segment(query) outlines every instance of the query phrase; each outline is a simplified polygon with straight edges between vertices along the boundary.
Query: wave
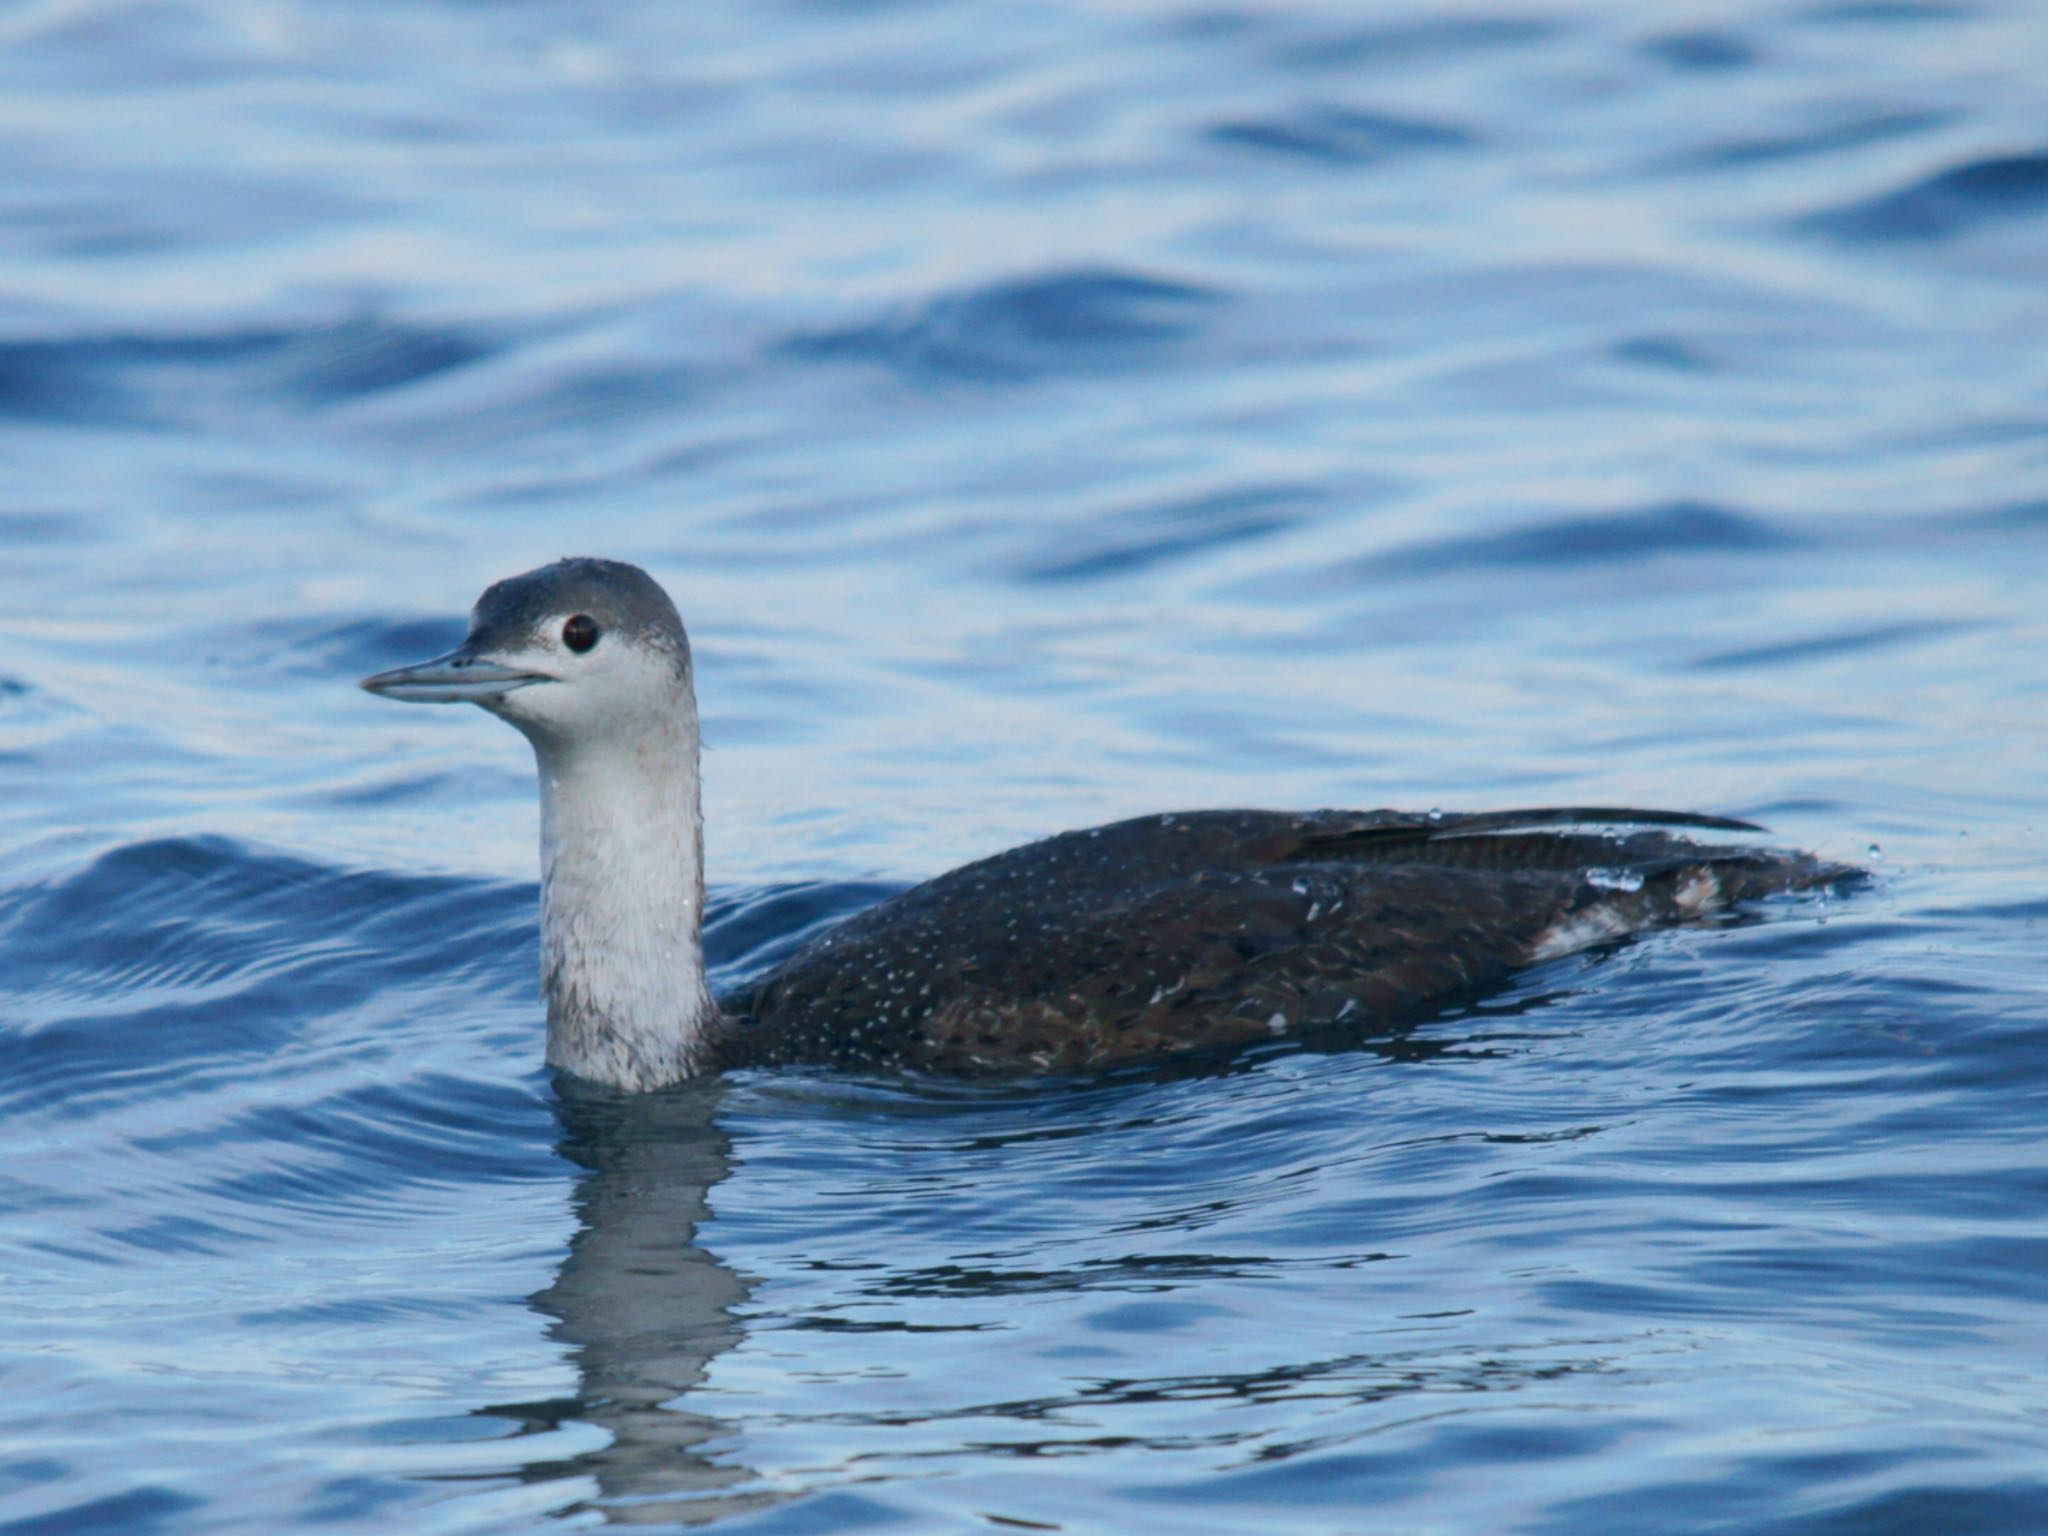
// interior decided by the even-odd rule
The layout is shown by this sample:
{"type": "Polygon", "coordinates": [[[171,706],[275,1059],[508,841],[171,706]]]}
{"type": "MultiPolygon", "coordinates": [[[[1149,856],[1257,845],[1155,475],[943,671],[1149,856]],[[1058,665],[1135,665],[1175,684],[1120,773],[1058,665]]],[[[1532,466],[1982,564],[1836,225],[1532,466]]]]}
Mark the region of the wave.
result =
{"type": "Polygon", "coordinates": [[[1763,520],[1705,502],[1677,501],[1616,514],[1556,518],[1508,531],[1417,543],[1376,555],[1357,565],[1357,574],[1368,576],[1435,575],[1486,568],[1564,568],[1635,562],[1676,554],[1725,553],[1741,554],[1782,549],[1800,542],[1796,537],[1763,520]]]}
{"type": "Polygon", "coordinates": [[[1937,172],[1895,190],[1810,216],[1805,225],[1835,238],[1869,242],[1936,242],[1961,236],[1998,222],[2036,217],[2048,210],[2048,152],[2035,151],[1981,158],[1937,172]]]}
{"type": "Polygon", "coordinates": [[[1563,27],[1555,20],[1522,15],[1471,15],[1439,19],[1394,21],[1321,29],[1287,40],[1275,51],[1276,62],[1294,69],[1338,69],[1364,64],[1416,64],[1463,58],[1496,50],[1526,48],[1553,38],[1563,27]]]}
{"type": "Polygon", "coordinates": [[[1860,658],[1902,646],[1917,645],[1982,627],[1970,622],[1929,620],[1879,624],[1836,630],[1792,640],[1766,642],[1718,651],[1692,662],[1695,671],[1775,670],[1815,661],[1833,661],[1860,658]]]}
{"type": "Polygon", "coordinates": [[[1468,148],[1477,143],[1476,135],[1458,126],[1421,119],[1326,106],[1308,106],[1280,116],[1226,121],[1210,128],[1206,136],[1215,143],[1329,165],[1363,165],[1403,155],[1468,148]]]}
{"type": "Polygon", "coordinates": [[[1839,120],[1724,141],[1693,151],[1681,163],[1705,169],[1735,168],[1800,159],[1872,146],[1937,130],[1952,120],[1950,114],[1931,111],[1893,111],[1858,114],[1839,120]]]}
{"type": "Polygon", "coordinates": [[[299,406],[318,407],[397,390],[475,363],[495,351],[501,343],[462,328],[366,318],[296,327],[255,325],[185,333],[126,333],[0,342],[0,417],[79,424],[146,426],[165,424],[175,416],[173,405],[209,380],[225,378],[299,406]]]}
{"type": "Polygon", "coordinates": [[[1190,498],[1133,509],[1122,516],[1101,518],[1037,545],[1038,552],[1014,565],[1014,574],[1029,582],[1057,584],[1123,576],[1207,552],[1255,541],[1297,527],[1327,498],[1315,487],[1283,484],[1232,488],[1190,498]]]}
{"type": "Polygon", "coordinates": [[[0,950],[11,995],[4,1035],[14,1064],[0,1096],[95,1091],[139,1092],[157,1078],[257,1061],[308,1043],[308,1030],[359,1009],[388,1009],[387,995],[457,986],[503,997],[530,988],[531,892],[505,883],[329,866],[217,836],[155,838],[121,844],[57,875],[0,892],[0,950]]]}
{"type": "Polygon", "coordinates": [[[993,283],[932,299],[908,315],[791,337],[783,349],[801,358],[876,362],[910,377],[1004,381],[1104,370],[1154,355],[1195,335],[1224,296],[1211,288],[1115,269],[1077,269],[993,283]]]}
{"type": "Polygon", "coordinates": [[[1729,32],[1701,29],[1666,33],[1650,39],[1642,45],[1642,51],[1649,57],[1672,68],[1688,72],[1723,72],[1750,66],[1757,62],[1758,54],[1752,45],[1729,32]]]}

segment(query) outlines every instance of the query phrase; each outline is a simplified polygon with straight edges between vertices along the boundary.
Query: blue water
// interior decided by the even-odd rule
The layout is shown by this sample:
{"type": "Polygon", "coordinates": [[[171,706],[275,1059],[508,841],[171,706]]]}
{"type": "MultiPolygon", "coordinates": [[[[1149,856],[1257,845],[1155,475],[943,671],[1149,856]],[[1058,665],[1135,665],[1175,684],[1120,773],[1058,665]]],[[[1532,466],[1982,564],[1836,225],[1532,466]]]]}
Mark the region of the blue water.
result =
{"type": "Polygon", "coordinates": [[[2030,1533],[2048,1529],[2048,914],[2042,786],[2048,739],[2048,13],[2026,0],[1035,6],[110,0],[0,10],[0,1533],[541,1532],[613,1521],[751,1532],[2030,1533]],[[539,1064],[532,767],[518,738],[476,712],[394,708],[352,680],[441,647],[485,582],[571,551],[637,559],[668,583],[693,629],[705,713],[714,957],[728,982],[885,890],[1047,831],[1180,806],[1656,804],[1736,814],[1879,874],[1866,891],[1547,966],[1480,1008],[1337,1054],[1276,1051],[1220,1069],[1045,1086],[756,1072],[627,1103],[552,1083],[539,1064]]]}

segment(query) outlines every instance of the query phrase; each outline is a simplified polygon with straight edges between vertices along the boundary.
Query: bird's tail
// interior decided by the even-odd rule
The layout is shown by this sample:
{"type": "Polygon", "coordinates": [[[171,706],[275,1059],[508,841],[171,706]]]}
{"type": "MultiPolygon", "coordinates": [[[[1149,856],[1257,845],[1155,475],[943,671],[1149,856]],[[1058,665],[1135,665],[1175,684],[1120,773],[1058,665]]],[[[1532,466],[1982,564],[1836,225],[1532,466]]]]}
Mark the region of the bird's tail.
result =
{"type": "Polygon", "coordinates": [[[1802,853],[1751,847],[1718,848],[1672,841],[1671,851],[1645,858],[1639,845],[1633,858],[1586,865],[1563,912],[1530,946],[1531,961],[1553,958],[1653,929],[1712,921],[1751,901],[1792,892],[1838,890],[1865,882],[1869,874],[1858,867],[1802,853]]]}

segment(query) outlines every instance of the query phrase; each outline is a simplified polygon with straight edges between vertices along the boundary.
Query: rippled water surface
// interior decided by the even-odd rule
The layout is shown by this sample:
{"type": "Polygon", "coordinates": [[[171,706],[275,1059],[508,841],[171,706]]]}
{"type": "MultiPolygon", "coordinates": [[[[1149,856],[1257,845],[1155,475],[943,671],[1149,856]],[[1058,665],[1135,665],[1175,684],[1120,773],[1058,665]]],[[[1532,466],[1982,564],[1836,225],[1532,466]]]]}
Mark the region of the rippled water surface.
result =
{"type": "Polygon", "coordinates": [[[610,1521],[751,1531],[2035,1533],[2048,1528],[2048,978],[2042,789],[2048,733],[2048,13],[2026,1],[1305,5],[654,5],[28,0],[0,14],[0,1532],[538,1531],[610,1521]],[[876,894],[1036,834],[1147,810],[1213,805],[1648,803],[1733,813],[1879,874],[1867,891],[1549,965],[1478,1009],[1335,1053],[1274,1052],[1220,1068],[1048,1086],[761,1072],[628,1102],[552,1082],[539,1066],[532,767],[519,739],[475,712],[396,709],[352,680],[441,647],[484,582],[569,551],[638,559],[670,585],[694,631],[706,721],[714,957],[729,983],[876,894]]]}

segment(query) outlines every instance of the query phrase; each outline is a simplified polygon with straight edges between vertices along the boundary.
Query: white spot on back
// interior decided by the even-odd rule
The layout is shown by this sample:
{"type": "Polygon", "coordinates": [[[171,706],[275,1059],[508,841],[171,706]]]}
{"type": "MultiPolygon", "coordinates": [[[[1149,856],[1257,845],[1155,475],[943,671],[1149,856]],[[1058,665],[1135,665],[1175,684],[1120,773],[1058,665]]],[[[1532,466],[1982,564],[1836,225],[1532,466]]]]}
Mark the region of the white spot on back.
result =
{"type": "Polygon", "coordinates": [[[1633,931],[1634,926],[1614,904],[1600,904],[1572,913],[1540,934],[1530,947],[1527,959],[1532,964],[1571,954],[1608,940],[1625,936],[1633,931]]]}
{"type": "Polygon", "coordinates": [[[1692,875],[1675,894],[1675,902],[1680,912],[1688,917],[1696,917],[1718,905],[1722,894],[1719,880],[1711,870],[1703,868],[1692,875]]]}

